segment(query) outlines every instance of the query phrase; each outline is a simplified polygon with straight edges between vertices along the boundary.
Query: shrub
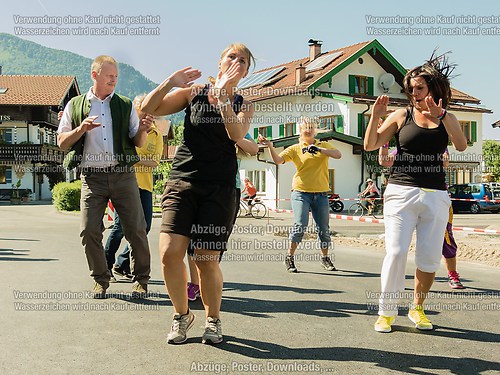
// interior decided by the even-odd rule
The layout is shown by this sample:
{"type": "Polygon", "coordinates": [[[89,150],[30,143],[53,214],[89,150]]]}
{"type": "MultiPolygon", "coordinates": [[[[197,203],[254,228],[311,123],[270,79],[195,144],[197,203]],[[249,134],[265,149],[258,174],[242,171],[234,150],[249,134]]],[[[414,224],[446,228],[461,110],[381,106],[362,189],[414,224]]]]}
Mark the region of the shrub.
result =
{"type": "Polygon", "coordinates": [[[81,180],[77,180],[73,182],[61,182],[56,184],[52,190],[53,203],[57,210],[62,211],[80,211],[81,180]]]}
{"type": "Polygon", "coordinates": [[[165,184],[167,182],[170,172],[171,168],[171,164],[167,162],[162,162],[153,170],[154,179],[153,194],[160,195],[164,192],[165,184]]]}

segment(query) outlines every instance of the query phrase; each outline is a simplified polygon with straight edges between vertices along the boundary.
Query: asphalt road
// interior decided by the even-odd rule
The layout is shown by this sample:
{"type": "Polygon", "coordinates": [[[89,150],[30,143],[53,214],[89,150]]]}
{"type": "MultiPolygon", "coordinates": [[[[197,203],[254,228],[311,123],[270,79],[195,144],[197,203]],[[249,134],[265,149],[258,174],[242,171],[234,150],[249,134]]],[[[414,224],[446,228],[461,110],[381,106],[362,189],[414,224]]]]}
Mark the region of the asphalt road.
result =
{"type": "MultiPolygon", "coordinates": [[[[290,215],[276,214],[270,221],[241,218],[230,244],[232,248],[223,262],[224,284],[222,322],[226,342],[216,347],[201,345],[204,319],[201,301],[190,303],[197,319],[186,344],[175,346],[166,344],[166,336],[171,322],[172,308],[161,279],[157,248],[160,219],[154,219],[150,239],[152,254],[152,275],[149,298],[141,301],[130,301],[131,283],[122,281],[110,287],[108,300],[95,301],[86,294],[92,284],[79,238],[79,215],[57,213],[50,205],[0,206],[0,272],[4,284],[0,291],[1,330],[0,373],[5,374],[91,374],[135,373],[152,374],[224,373],[239,374],[257,373],[274,374],[332,373],[345,374],[500,374],[500,285],[497,268],[462,262],[460,268],[467,290],[452,292],[447,285],[443,265],[428,301],[428,315],[437,328],[431,332],[418,332],[405,315],[406,311],[403,306],[391,334],[381,334],[374,331],[376,295],[379,290],[379,273],[384,253],[363,249],[335,247],[336,272],[323,272],[317,260],[317,251],[309,249],[298,250],[298,274],[286,274],[282,261],[287,239],[273,234],[291,223],[290,215]]],[[[487,225],[487,220],[500,215],[475,215],[464,218],[463,225],[479,227],[487,225]]],[[[365,232],[372,224],[334,222],[331,227],[358,226],[358,232],[365,232]]],[[[406,287],[409,294],[412,289],[414,264],[409,258],[406,287]]],[[[463,220],[457,215],[457,225],[463,220]]],[[[311,240],[306,247],[314,247],[311,240]]]]}

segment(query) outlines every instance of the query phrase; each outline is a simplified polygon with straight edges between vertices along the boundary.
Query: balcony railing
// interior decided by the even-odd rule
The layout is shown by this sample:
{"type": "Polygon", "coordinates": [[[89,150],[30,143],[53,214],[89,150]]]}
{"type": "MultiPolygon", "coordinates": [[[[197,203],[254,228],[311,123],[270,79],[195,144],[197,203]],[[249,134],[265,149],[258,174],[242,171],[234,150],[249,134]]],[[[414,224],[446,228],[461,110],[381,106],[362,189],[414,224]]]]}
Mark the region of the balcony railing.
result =
{"type": "Polygon", "coordinates": [[[57,146],[53,145],[29,144],[0,144],[0,161],[6,161],[20,163],[53,163],[62,164],[66,152],[60,150],[57,146]]]}

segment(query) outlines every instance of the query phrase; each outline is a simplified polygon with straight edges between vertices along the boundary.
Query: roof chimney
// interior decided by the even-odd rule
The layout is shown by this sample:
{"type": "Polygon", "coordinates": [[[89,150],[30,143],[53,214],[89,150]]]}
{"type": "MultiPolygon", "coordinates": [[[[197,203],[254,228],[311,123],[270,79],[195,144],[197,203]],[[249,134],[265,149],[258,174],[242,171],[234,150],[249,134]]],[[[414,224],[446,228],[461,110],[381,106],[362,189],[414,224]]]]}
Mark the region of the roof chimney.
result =
{"type": "Polygon", "coordinates": [[[295,70],[295,85],[297,86],[305,80],[305,72],[306,68],[300,64],[295,70]]]}
{"type": "Polygon", "coordinates": [[[0,66],[0,76],[2,73],[2,66],[0,66]]]}
{"type": "Polygon", "coordinates": [[[309,51],[309,59],[310,63],[312,61],[321,54],[321,48],[322,42],[323,41],[310,39],[308,42],[310,48],[309,51]]]}

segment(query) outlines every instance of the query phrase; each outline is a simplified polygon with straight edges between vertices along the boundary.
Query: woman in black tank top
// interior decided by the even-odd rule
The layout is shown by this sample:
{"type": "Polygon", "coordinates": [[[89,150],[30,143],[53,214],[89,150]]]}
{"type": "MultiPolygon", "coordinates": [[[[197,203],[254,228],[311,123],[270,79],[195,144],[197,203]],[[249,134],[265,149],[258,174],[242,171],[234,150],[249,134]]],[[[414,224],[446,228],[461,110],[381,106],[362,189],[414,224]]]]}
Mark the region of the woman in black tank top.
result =
{"type": "Polygon", "coordinates": [[[247,134],[253,114],[253,105],[236,94],[238,82],[248,74],[253,57],[248,48],[241,43],[229,45],[222,53],[219,62],[219,72],[213,85],[193,85],[193,81],[202,75],[199,71],[187,68],[175,72],[147,96],[143,104],[143,111],[156,115],[165,115],[185,110],[183,141],[176,154],[162,200],[162,224],[160,236],[160,252],[164,280],[174,308],[174,317],[170,332],[167,337],[168,344],[180,344],[187,340],[186,332],[193,326],[194,316],[188,307],[186,267],[183,260],[188,246],[195,251],[193,256],[200,278],[201,297],[206,311],[205,331],[202,337],[202,343],[217,344],[222,341],[220,310],[222,295],[222,275],[219,263],[222,252],[226,250],[227,240],[232,226],[236,208],[235,178],[237,167],[235,144],[247,134]],[[174,86],[177,90],[171,91],[174,86]]]}
{"type": "Polygon", "coordinates": [[[410,108],[400,109],[389,115],[378,129],[379,120],[388,113],[389,96],[385,95],[378,97],[373,107],[371,117],[365,134],[364,145],[367,151],[376,150],[396,136],[397,154],[391,170],[389,182],[384,194],[384,214],[386,253],[381,273],[382,289],[379,308],[379,316],[374,328],[380,332],[390,332],[398,310],[398,298],[404,290],[405,268],[408,249],[415,229],[417,237],[415,256],[416,263],[414,300],[408,316],[418,329],[429,330],[433,328],[432,323],[427,319],[423,307],[423,302],[432,285],[441,257],[441,246],[447,222],[450,202],[446,189],[442,157],[449,140],[459,152],[467,147],[466,139],[455,116],[445,111],[451,99],[451,91],[449,77],[455,67],[449,64],[445,55],[437,56],[433,54],[430,59],[422,65],[408,71],[404,79],[405,92],[410,102],[410,108]]]}

